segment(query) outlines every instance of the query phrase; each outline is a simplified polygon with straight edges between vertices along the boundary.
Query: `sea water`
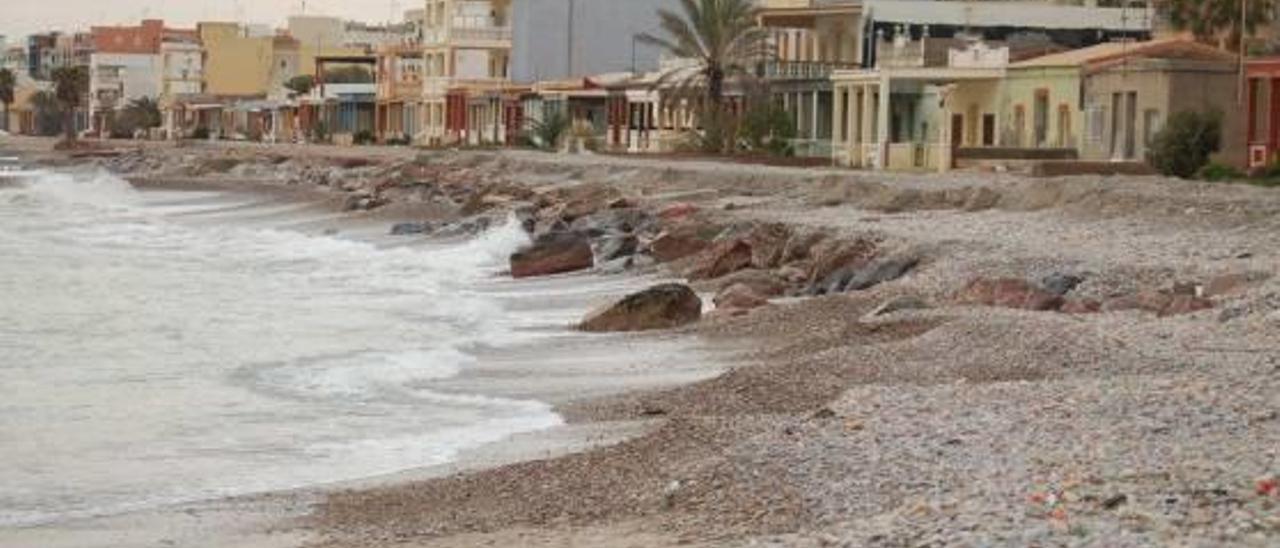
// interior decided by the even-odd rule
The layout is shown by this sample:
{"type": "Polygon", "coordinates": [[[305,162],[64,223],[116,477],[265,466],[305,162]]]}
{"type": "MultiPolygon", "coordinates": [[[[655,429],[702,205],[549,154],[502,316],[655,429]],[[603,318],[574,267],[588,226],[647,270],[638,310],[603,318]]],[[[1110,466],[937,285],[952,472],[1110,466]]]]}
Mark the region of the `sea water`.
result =
{"type": "Polygon", "coordinates": [[[335,235],[310,235],[280,225],[293,204],[262,205],[255,196],[210,192],[140,191],[105,173],[45,173],[22,184],[0,188],[0,526],[21,526],[180,502],[353,479],[446,462],[458,452],[517,433],[551,427],[561,421],[543,402],[432,389],[432,383],[466,370],[478,344],[515,335],[501,303],[474,287],[495,274],[526,237],[514,221],[456,246],[392,246],[335,235]]]}

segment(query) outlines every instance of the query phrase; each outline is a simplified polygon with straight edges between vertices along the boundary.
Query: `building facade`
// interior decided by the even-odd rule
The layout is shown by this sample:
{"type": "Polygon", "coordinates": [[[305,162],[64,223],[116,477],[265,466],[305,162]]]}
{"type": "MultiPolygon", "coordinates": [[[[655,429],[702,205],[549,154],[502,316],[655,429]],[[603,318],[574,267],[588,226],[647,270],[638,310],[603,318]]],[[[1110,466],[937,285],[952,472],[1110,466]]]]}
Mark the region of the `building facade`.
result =
{"type": "MultiPolygon", "coordinates": [[[[511,0],[427,0],[423,28],[423,128],[418,141],[425,144],[480,143],[481,137],[469,121],[477,116],[471,98],[499,93],[509,82],[510,55],[512,51],[511,0]]],[[[497,112],[482,114],[481,117],[501,117],[497,112]]],[[[500,103],[492,108],[502,109],[500,103]]]]}

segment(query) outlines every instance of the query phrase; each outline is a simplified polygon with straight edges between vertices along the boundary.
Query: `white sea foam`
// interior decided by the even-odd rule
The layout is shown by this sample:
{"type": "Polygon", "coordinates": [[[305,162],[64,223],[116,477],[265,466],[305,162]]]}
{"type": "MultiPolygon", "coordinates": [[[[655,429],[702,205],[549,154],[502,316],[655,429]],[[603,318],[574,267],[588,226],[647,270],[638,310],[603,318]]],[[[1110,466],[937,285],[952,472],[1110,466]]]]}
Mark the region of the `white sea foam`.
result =
{"type": "Polygon", "coordinates": [[[0,189],[0,335],[0,513],[0,525],[23,524],[171,502],[350,479],[443,462],[467,448],[516,433],[553,426],[561,421],[545,403],[443,391],[432,385],[463,373],[476,362],[467,349],[516,335],[502,302],[475,288],[503,267],[503,259],[527,238],[514,219],[458,246],[427,251],[408,247],[382,249],[370,243],[234,224],[234,215],[220,225],[216,211],[228,200],[209,200],[210,214],[191,224],[187,214],[201,211],[197,200],[174,205],[173,192],[156,201],[110,175],[48,173],[26,186],[0,189]]]}

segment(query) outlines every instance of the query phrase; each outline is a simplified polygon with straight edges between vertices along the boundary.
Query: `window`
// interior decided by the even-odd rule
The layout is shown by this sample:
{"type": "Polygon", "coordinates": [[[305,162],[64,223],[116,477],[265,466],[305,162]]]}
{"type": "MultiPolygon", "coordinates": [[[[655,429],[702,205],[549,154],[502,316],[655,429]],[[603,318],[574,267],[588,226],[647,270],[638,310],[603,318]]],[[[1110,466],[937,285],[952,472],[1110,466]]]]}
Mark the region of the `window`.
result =
{"type": "Polygon", "coordinates": [[[1024,105],[1017,105],[1014,110],[1013,133],[1013,146],[1020,148],[1024,146],[1023,134],[1026,123],[1026,114],[1024,105]]]}
{"type": "Polygon", "coordinates": [[[1034,139],[1033,146],[1039,148],[1047,145],[1049,128],[1049,93],[1047,89],[1040,89],[1035,92],[1034,109],[1034,139]]]}
{"type": "Polygon", "coordinates": [[[1150,146],[1154,137],[1161,129],[1161,121],[1159,109],[1148,109],[1144,111],[1143,121],[1144,129],[1143,142],[1144,146],[1150,146]]]}
{"type": "Polygon", "coordinates": [[[982,116],[982,145],[990,147],[995,145],[995,135],[996,119],[994,114],[987,113],[982,116]]]}
{"type": "Polygon", "coordinates": [[[1088,125],[1087,138],[1090,143],[1099,143],[1103,141],[1105,132],[1106,116],[1106,111],[1104,106],[1094,104],[1088,107],[1086,120],[1088,125]]]}
{"type": "Polygon", "coordinates": [[[1072,139],[1071,132],[1071,112],[1068,104],[1064,103],[1059,105],[1058,112],[1058,128],[1056,146],[1063,148],[1070,148],[1072,139]]]}

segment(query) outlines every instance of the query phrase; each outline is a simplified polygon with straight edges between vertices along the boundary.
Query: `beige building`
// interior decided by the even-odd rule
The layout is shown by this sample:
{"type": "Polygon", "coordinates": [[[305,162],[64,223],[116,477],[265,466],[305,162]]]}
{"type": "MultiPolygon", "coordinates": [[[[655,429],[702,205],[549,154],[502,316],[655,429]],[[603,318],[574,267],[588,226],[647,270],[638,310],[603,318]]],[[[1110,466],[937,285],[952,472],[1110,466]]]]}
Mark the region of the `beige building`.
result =
{"type": "Polygon", "coordinates": [[[500,102],[473,102],[471,96],[497,94],[509,84],[509,69],[512,41],[510,21],[511,0],[427,0],[423,22],[423,91],[424,125],[418,140],[423,143],[478,142],[479,134],[471,129],[469,121],[477,118],[498,120],[502,119],[500,102]],[[493,107],[494,112],[475,112],[493,107]]]}

